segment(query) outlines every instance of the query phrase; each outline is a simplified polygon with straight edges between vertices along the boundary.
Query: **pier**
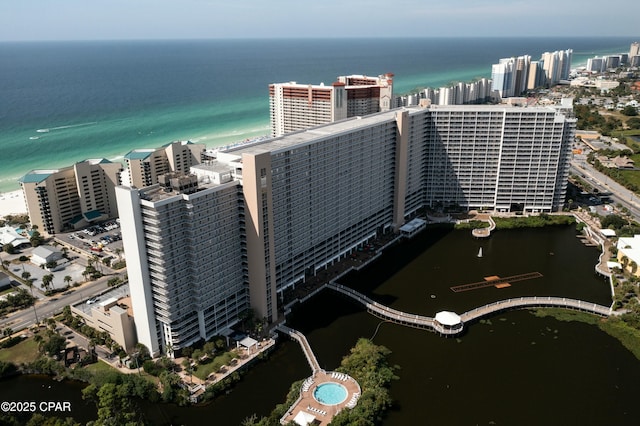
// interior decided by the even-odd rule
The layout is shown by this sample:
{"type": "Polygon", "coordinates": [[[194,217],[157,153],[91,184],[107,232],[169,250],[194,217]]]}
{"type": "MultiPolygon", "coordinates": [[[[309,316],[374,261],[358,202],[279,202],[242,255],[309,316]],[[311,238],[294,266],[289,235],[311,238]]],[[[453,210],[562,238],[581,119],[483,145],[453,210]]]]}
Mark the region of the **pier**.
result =
{"type": "MultiPolygon", "coordinates": [[[[441,324],[433,318],[404,312],[388,307],[373,301],[355,290],[336,283],[329,283],[326,287],[343,294],[364,305],[368,312],[378,317],[400,325],[423,329],[429,329],[445,336],[460,334],[463,330],[464,324],[494,313],[508,310],[539,307],[556,307],[582,311],[604,317],[611,316],[611,307],[569,298],[536,296],[507,299],[491,303],[474,309],[460,315],[460,325],[451,327],[441,324]]],[[[496,281],[491,281],[490,285],[494,285],[496,281]]]]}
{"type": "Polygon", "coordinates": [[[321,371],[319,364],[305,336],[300,332],[296,330],[292,329],[288,327],[283,324],[281,324],[275,328],[288,335],[299,343],[312,370],[314,374],[321,371]]]}

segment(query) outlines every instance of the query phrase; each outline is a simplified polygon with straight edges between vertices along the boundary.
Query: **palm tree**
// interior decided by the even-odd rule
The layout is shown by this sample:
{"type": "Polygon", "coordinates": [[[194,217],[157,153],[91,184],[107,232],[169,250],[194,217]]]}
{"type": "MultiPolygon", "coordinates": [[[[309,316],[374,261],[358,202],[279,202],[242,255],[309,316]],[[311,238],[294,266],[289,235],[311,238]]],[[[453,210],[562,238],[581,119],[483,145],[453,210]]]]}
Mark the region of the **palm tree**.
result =
{"type": "Polygon", "coordinates": [[[30,272],[26,271],[24,272],[22,272],[21,277],[26,282],[24,283],[30,287],[32,287],[32,284],[30,280],[31,274],[30,272]]]}
{"type": "Polygon", "coordinates": [[[63,281],[66,283],[67,289],[70,285],[71,280],[72,282],[72,277],[68,275],[66,275],[63,279],[63,281]]]}
{"type": "Polygon", "coordinates": [[[51,274],[47,274],[42,277],[43,284],[42,282],[42,287],[48,290],[51,286],[53,281],[54,276],[51,274]]]}
{"type": "Polygon", "coordinates": [[[8,270],[9,269],[10,261],[6,260],[2,260],[2,264],[5,270],[8,270]]]}

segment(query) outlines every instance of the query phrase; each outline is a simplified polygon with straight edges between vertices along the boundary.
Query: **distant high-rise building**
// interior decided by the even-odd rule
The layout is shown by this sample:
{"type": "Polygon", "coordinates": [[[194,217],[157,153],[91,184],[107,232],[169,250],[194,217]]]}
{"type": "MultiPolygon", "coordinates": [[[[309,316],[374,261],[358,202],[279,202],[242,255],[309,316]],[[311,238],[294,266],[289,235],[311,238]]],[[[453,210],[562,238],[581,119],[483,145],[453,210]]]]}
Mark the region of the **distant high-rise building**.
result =
{"type": "Polygon", "coordinates": [[[609,55],[605,57],[606,61],[605,69],[614,69],[619,67],[621,63],[621,59],[619,55],[609,55]]]}
{"type": "Polygon", "coordinates": [[[587,61],[586,70],[593,73],[599,73],[603,72],[606,68],[606,60],[603,58],[597,57],[593,57],[595,58],[589,58],[587,61]]]}
{"type": "Polygon", "coordinates": [[[629,53],[629,58],[631,58],[635,56],[640,56],[640,43],[638,42],[633,42],[632,44],[631,42],[629,53]]]}
{"type": "Polygon", "coordinates": [[[531,90],[545,86],[546,77],[544,72],[543,65],[540,61],[532,61],[529,68],[529,73],[527,83],[527,89],[531,90]]]}
{"type": "Polygon", "coordinates": [[[269,89],[271,131],[272,136],[280,136],[290,132],[336,121],[353,116],[362,116],[388,110],[392,107],[393,74],[386,74],[378,77],[371,77],[359,75],[341,76],[331,86],[319,85],[299,84],[295,82],[270,84],[269,89]]]}
{"type": "Polygon", "coordinates": [[[301,284],[335,261],[348,256],[379,233],[395,231],[424,207],[439,208],[453,205],[463,209],[492,209],[496,211],[550,212],[560,210],[565,196],[575,124],[570,104],[557,107],[468,106],[436,106],[399,109],[346,120],[219,152],[216,160],[205,166],[196,166],[198,175],[212,173],[205,184],[192,185],[194,177],[183,177],[185,184],[162,177],[159,185],[138,189],[123,187],[116,188],[133,308],[139,339],[154,353],[177,349],[225,330],[236,321],[240,311],[250,305],[258,318],[277,319],[278,295],[288,288],[301,284]]]}
{"type": "Polygon", "coordinates": [[[175,172],[188,172],[191,166],[202,163],[202,156],[206,148],[205,144],[194,143],[187,141],[175,141],[161,147],[152,149],[136,149],[129,152],[124,157],[127,164],[127,168],[122,175],[122,181],[124,185],[142,188],[157,183],[158,176],[168,173],[175,172]]]}
{"type": "Polygon", "coordinates": [[[550,86],[556,85],[562,80],[568,79],[571,66],[572,54],[573,50],[569,49],[565,50],[550,52],[546,52],[542,54],[541,60],[546,77],[547,83],[550,86]]]}
{"type": "Polygon", "coordinates": [[[49,234],[54,234],[83,227],[93,222],[117,217],[117,206],[115,196],[115,187],[120,184],[120,174],[122,167],[120,163],[114,163],[105,159],[89,159],[64,168],[53,170],[34,170],[19,179],[24,195],[31,224],[36,225],[42,230],[49,234]]]}

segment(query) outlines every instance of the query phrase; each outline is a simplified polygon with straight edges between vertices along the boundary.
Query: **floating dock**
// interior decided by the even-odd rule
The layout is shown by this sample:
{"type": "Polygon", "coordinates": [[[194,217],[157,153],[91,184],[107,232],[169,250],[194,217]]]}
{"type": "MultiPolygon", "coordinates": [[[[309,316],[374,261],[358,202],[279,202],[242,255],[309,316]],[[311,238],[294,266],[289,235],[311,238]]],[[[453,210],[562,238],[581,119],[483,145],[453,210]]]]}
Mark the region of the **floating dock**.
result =
{"type": "Polygon", "coordinates": [[[493,276],[484,277],[483,281],[450,287],[451,290],[455,292],[460,292],[489,287],[503,288],[510,287],[513,282],[523,281],[542,277],[543,275],[538,272],[531,272],[529,273],[505,277],[493,276]]]}

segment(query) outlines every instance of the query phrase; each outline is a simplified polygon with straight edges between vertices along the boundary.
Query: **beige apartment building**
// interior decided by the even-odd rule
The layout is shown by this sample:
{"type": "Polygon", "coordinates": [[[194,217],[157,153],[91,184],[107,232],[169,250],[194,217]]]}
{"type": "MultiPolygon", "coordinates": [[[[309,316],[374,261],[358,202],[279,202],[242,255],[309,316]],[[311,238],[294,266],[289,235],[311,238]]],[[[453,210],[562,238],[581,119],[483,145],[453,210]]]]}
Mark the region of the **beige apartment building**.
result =
{"type": "Polygon", "coordinates": [[[126,185],[140,188],[157,183],[158,176],[172,172],[188,172],[190,167],[201,163],[203,154],[206,148],[204,144],[199,144],[188,141],[175,141],[158,148],[148,149],[140,149],[132,150],[124,156],[127,166],[126,170],[123,172],[121,180],[126,185]]]}
{"type": "Polygon", "coordinates": [[[19,179],[24,195],[31,224],[50,235],[69,230],[78,229],[96,221],[106,220],[117,216],[117,206],[115,196],[115,187],[121,183],[119,177],[122,167],[120,163],[114,163],[105,159],[89,159],[64,168],[52,170],[33,170],[19,179]]]}

